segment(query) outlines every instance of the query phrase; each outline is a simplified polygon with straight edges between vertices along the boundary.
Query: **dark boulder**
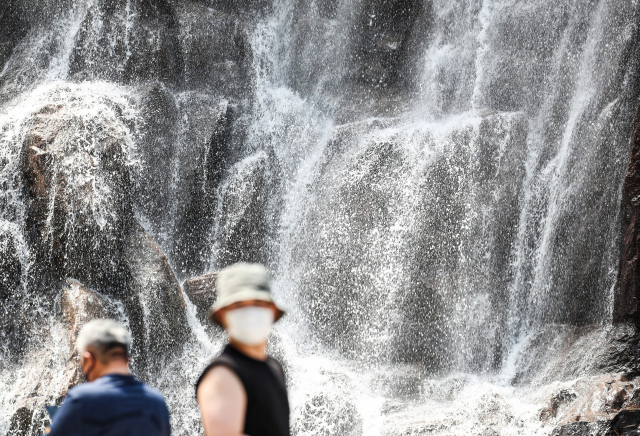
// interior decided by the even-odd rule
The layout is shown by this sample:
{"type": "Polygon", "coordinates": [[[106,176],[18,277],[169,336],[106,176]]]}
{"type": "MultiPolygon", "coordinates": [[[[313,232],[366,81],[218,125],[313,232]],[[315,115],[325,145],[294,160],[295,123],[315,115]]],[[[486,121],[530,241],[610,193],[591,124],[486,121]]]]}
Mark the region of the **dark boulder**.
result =
{"type": "Polygon", "coordinates": [[[180,28],[180,41],[184,59],[185,86],[189,89],[204,89],[215,94],[233,98],[246,97],[252,88],[252,53],[248,37],[248,30],[238,16],[219,11],[194,2],[181,2],[177,7],[176,13],[180,28]]]}
{"type": "Polygon", "coordinates": [[[271,168],[271,161],[265,152],[259,152],[245,158],[233,165],[220,189],[221,203],[219,230],[215,236],[214,254],[218,266],[223,267],[241,261],[265,263],[267,259],[264,251],[265,241],[268,235],[268,229],[267,216],[269,196],[269,176],[271,168]]]}
{"type": "MultiPolygon", "coordinates": [[[[62,319],[68,329],[69,344],[74,344],[80,329],[88,322],[94,319],[105,318],[118,318],[118,307],[104,296],[89,289],[77,280],[69,279],[63,289],[61,297],[62,319]]],[[[75,356],[75,347],[70,353],[75,356]]]]}
{"type": "Polygon", "coordinates": [[[172,2],[168,0],[133,0],[127,5],[127,1],[117,0],[100,0],[90,8],[76,37],[74,50],[70,60],[69,75],[77,80],[105,80],[125,84],[134,84],[147,81],[159,80],[165,83],[178,86],[184,82],[184,62],[180,48],[178,24],[172,2]]]}
{"type": "Polygon", "coordinates": [[[557,417],[558,413],[561,408],[565,407],[573,402],[577,398],[578,394],[574,391],[570,389],[561,389],[552,395],[551,399],[548,405],[541,410],[539,417],[541,421],[545,422],[557,417]]]}
{"type": "Polygon", "coordinates": [[[208,323],[207,314],[209,309],[216,300],[216,290],[215,285],[218,274],[218,272],[212,272],[199,277],[188,279],[183,284],[183,290],[191,302],[196,307],[197,315],[202,323],[208,323]]]}
{"type": "Polygon", "coordinates": [[[20,1],[16,0],[4,0],[0,6],[0,71],[2,71],[5,64],[11,55],[15,46],[27,33],[29,27],[29,23],[20,7],[20,1]]]}
{"type": "Polygon", "coordinates": [[[165,362],[175,358],[187,341],[189,334],[187,329],[186,306],[180,285],[171,268],[166,257],[160,248],[138,223],[134,223],[127,238],[127,247],[124,254],[131,279],[124,302],[133,336],[132,348],[136,373],[149,381],[161,371],[165,362]]]}
{"type": "MultiPolygon", "coordinates": [[[[73,278],[95,291],[122,302],[133,334],[134,368],[146,377],[159,372],[163,362],[174,357],[184,346],[188,333],[182,326],[187,324],[185,303],[180,286],[164,254],[133,216],[132,196],[127,153],[130,139],[127,126],[120,116],[121,110],[109,101],[101,101],[101,110],[80,115],[63,105],[47,106],[35,114],[23,148],[23,174],[26,209],[25,228],[29,230],[27,241],[33,257],[30,268],[31,286],[48,296],[42,301],[55,310],[55,298],[66,279],[73,278]]],[[[72,285],[62,296],[66,308],[75,307],[65,295],[75,289],[72,285]]],[[[73,312],[92,316],[93,309],[83,306],[73,312]]],[[[114,317],[118,312],[113,310],[102,314],[114,317]]]]}
{"type": "Polygon", "coordinates": [[[615,294],[614,305],[614,322],[632,322],[640,326],[640,194],[640,108],[639,110],[631,142],[631,152],[627,172],[624,180],[621,205],[622,213],[622,234],[619,273],[619,288],[615,294]]]}
{"type": "Polygon", "coordinates": [[[59,398],[65,395],[68,389],[82,381],[81,371],[79,365],[79,358],[75,346],[76,339],[82,327],[88,322],[94,319],[105,318],[119,319],[118,306],[104,296],[89,289],[75,279],[68,279],[61,296],[62,320],[67,331],[68,342],[70,347],[66,366],[64,383],[59,388],[59,398]]]}
{"type": "MultiPolygon", "coordinates": [[[[129,177],[126,163],[124,139],[126,128],[117,118],[81,118],[63,105],[45,107],[33,115],[32,125],[27,134],[22,150],[23,172],[23,188],[26,207],[25,227],[28,231],[26,237],[34,257],[33,270],[30,276],[34,286],[49,292],[56,289],[65,277],[73,277],[97,289],[110,288],[112,293],[124,287],[126,274],[123,254],[126,232],[133,218],[129,194],[129,177]]],[[[111,107],[114,115],[118,108],[111,107]]]]}
{"type": "Polygon", "coordinates": [[[150,230],[155,234],[168,233],[168,219],[175,199],[172,195],[171,185],[176,182],[176,172],[175,163],[179,150],[179,131],[180,108],[172,92],[162,82],[154,82],[139,89],[140,127],[137,133],[137,156],[140,161],[140,165],[136,167],[139,171],[133,176],[134,183],[135,201],[137,208],[143,214],[150,224],[150,230]]]}
{"type": "Polygon", "coordinates": [[[19,246],[14,233],[13,234],[10,226],[0,226],[0,302],[6,302],[10,296],[14,294],[15,290],[21,283],[23,269],[18,250],[19,246]]]}
{"type": "Polygon", "coordinates": [[[184,139],[185,148],[181,151],[178,191],[176,196],[177,212],[176,226],[170,255],[179,277],[183,278],[201,274],[206,270],[211,254],[211,230],[215,222],[219,187],[235,155],[232,143],[232,135],[235,119],[233,107],[224,101],[213,109],[194,97],[182,102],[182,113],[188,114],[190,131],[184,139]]]}
{"type": "Polygon", "coordinates": [[[640,410],[624,410],[618,413],[611,422],[610,428],[605,434],[605,436],[636,436],[640,435],[640,410]]]}
{"type": "Polygon", "coordinates": [[[592,422],[588,422],[582,421],[580,422],[569,423],[556,428],[551,434],[551,436],[602,436],[608,427],[608,421],[592,422]]]}

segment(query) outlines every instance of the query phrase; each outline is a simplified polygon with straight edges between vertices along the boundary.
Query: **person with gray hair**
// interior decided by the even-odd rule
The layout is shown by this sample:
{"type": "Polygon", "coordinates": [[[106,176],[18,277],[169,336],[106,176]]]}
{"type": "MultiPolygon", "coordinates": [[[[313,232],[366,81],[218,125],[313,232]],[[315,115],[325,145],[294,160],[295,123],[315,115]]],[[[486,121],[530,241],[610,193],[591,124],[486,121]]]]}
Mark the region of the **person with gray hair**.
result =
{"type": "Polygon", "coordinates": [[[97,319],[87,323],[80,331],[76,343],[76,347],[80,360],[80,367],[83,375],[88,382],[70,389],[63,404],[53,418],[49,436],[76,435],[101,435],[116,436],[151,435],[166,436],[170,435],[170,427],[169,412],[163,397],[157,390],[137,380],[129,371],[131,337],[128,331],[115,321],[106,319],[97,319]]]}

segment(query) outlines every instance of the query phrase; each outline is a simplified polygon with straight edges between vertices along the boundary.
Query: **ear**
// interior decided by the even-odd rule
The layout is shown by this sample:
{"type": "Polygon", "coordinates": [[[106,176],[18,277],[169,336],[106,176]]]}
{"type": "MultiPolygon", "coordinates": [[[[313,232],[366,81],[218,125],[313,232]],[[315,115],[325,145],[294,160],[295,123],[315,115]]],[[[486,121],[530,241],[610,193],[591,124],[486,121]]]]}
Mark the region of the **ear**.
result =
{"type": "Polygon", "coordinates": [[[88,351],[84,351],[82,355],[80,360],[80,364],[83,371],[85,367],[90,366],[88,367],[93,367],[95,364],[95,358],[93,354],[88,351]]]}

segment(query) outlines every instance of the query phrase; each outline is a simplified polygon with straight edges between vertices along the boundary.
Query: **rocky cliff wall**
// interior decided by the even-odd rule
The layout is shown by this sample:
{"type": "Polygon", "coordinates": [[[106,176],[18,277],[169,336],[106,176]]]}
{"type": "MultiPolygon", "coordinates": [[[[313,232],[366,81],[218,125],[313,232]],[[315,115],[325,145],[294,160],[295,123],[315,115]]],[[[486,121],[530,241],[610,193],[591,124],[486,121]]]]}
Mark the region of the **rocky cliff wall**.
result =
{"type": "MultiPolygon", "coordinates": [[[[74,359],[66,352],[79,321],[68,323],[69,286],[95,297],[134,332],[134,370],[145,379],[155,380],[168,397],[178,432],[200,431],[190,386],[201,365],[215,351],[220,337],[200,324],[208,296],[184,296],[179,284],[241,259],[265,262],[274,270],[277,296],[290,306],[289,319],[273,341],[290,368],[297,400],[294,427],[299,434],[367,433],[373,418],[357,408],[344,367],[330,368],[327,385],[303,386],[300,376],[314,363],[299,364],[305,343],[316,352],[358,363],[366,380],[383,364],[404,373],[366,384],[370,396],[424,400],[424,381],[458,372],[494,377],[519,388],[616,373],[635,378],[636,313],[636,136],[629,145],[639,100],[637,6],[627,1],[550,2],[373,0],[275,1],[90,0],[79,2],[9,0],[0,5],[0,106],[0,300],[2,304],[2,381],[7,388],[0,406],[8,414],[0,429],[37,434],[44,418],[36,409],[46,402],[58,401],[74,377],[56,378],[50,390],[29,385],[52,375],[44,366],[68,375],[74,359]],[[15,392],[32,389],[38,395],[26,402],[15,392]],[[44,358],[43,350],[56,346],[55,358],[44,358]],[[599,342],[617,343],[612,352],[599,342]],[[341,395],[326,393],[338,385],[341,395]]],[[[501,402],[484,396],[476,407],[488,431],[517,424],[506,414],[495,423],[487,410],[501,402]]],[[[568,415],[556,412],[544,425],[564,425],[568,415]]],[[[380,413],[390,422],[401,417],[386,405],[380,413]]]]}

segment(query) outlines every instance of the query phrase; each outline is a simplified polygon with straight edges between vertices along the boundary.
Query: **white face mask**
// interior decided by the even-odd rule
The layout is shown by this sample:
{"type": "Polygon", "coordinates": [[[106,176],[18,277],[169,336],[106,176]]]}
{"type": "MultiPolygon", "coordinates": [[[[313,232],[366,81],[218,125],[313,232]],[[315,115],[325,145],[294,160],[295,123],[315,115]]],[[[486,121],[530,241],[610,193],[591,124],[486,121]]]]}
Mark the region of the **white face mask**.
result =
{"type": "Polygon", "coordinates": [[[237,341],[247,345],[258,345],[266,341],[272,325],[274,321],[274,312],[271,308],[263,307],[250,306],[231,310],[226,313],[227,330],[230,337],[237,341]]]}

